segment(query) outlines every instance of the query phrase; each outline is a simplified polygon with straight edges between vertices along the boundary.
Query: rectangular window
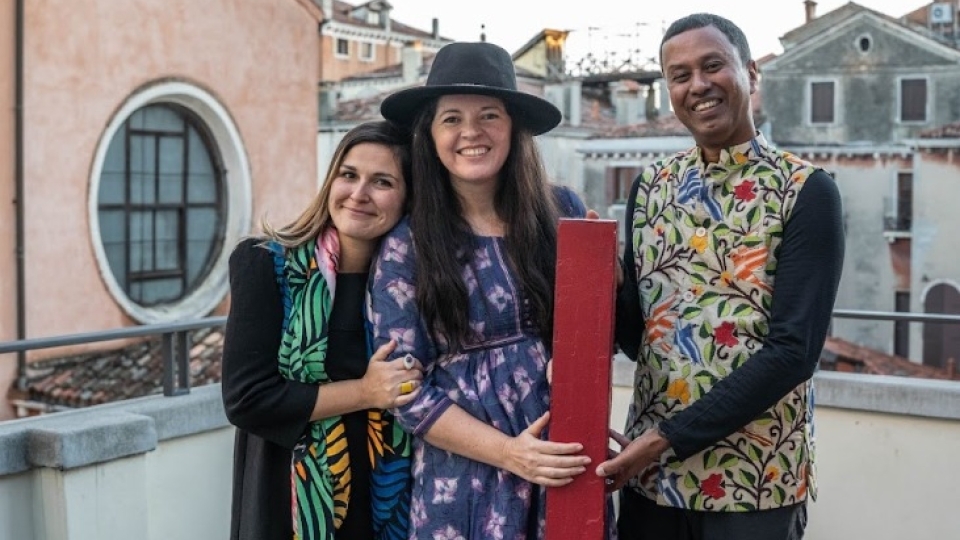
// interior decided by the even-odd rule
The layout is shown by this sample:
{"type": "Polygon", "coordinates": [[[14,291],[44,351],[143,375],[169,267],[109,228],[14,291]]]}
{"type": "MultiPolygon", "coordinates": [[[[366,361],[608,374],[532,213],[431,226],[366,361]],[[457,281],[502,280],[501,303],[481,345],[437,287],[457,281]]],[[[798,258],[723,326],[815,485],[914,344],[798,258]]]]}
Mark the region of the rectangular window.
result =
{"type": "Polygon", "coordinates": [[[349,56],[349,40],[342,38],[336,38],[336,56],[347,57],[349,56]]]}
{"type": "Polygon", "coordinates": [[[810,83],[810,123],[833,123],[835,120],[835,83],[831,81],[821,81],[810,83]]]}
{"type": "Polygon", "coordinates": [[[360,49],[360,59],[364,61],[373,61],[375,58],[375,47],[373,43],[367,42],[362,42],[360,49]]]}
{"type": "Polygon", "coordinates": [[[640,167],[613,167],[607,169],[607,204],[624,204],[629,195],[630,189],[634,180],[639,173],[640,167]]]}
{"type": "Polygon", "coordinates": [[[896,199],[896,221],[895,226],[897,231],[910,231],[912,227],[912,192],[913,176],[912,172],[899,172],[897,176],[896,199]]]}
{"type": "Polygon", "coordinates": [[[900,118],[901,122],[926,122],[927,118],[927,80],[922,78],[916,79],[901,79],[900,84],[900,118]]]}

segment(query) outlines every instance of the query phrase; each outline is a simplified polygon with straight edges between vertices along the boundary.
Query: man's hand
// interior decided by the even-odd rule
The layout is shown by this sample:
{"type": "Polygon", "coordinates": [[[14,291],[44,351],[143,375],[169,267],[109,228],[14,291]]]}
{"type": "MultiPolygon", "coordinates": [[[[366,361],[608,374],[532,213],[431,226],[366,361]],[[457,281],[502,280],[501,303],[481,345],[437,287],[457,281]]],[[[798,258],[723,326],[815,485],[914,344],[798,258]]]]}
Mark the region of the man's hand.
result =
{"type": "Polygon", "coordinates": [[[661,435],[656,428],[648,430],[632,442],[622,435],[611,430],[610,437],[622,447],[621,452],[614,457],[600,464],[596,469],[596,475],[607,478],[607,491],[615,491],[621,488],[627,481],[641,473],[644,469],[659,458],[670,446],[669,441],[661,435]]]}

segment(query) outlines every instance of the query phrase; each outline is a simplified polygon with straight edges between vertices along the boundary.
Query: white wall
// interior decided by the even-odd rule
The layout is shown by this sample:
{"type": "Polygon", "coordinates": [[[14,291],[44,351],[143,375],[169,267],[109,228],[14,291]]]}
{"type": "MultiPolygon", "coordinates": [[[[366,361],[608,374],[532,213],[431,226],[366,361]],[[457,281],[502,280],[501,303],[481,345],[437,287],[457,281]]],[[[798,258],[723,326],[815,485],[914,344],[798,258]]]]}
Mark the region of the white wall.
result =
{"type": "MultiPolygon", "coordinates": [[[[50,422],[50,418],[0,423],[0,540],[119,540],[133,537],[151,540],[191,540],[199,538],[226,538],[228,530],[234,429],[225,424],[218,385],[194,389],[189,396],[170,398],[157,397],[59,414],[71,422],[50,422]],[[65,464],[86,456],[90,464],[63,467],[32,465],[26,462],[51,462],[49,443],[68,445],[80,439],[88,418],[117,414],[117,431],[128,429],[155,433],[156,447],[99,462],[97,452],[108,452],[115,443],[91,452],[92,444],[60,452],[65,464]],[[141,415],[151,415],[152,423],[143,422],[141,415]],[[45,433],[56,435],[45,442],[45,433]]],[[[960,513],[956,508],[956,458],[960,443],[960,383],[822,372],[816,376],[819,400],[816,412],[819,500],[811,505],[807,540],[863,539],[880,540],[954,539],[960,532],[960,513]]],[[[614,364],[611,427],[621,432],[632,391],[632,363],[619,359],[614,364]]],[[[102,429],[104,425],[89,421],[92,429],[102,429]]],[[[116,433],[104,432],[101,437],[110,440],[116,433]]]]}

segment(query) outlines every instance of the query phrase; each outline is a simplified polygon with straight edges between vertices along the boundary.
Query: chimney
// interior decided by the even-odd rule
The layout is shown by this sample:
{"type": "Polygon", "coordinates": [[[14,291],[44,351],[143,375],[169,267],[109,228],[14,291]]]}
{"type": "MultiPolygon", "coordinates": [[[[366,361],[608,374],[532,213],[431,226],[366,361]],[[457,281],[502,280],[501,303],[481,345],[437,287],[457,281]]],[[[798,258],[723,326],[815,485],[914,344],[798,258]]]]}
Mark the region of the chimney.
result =
{"type": "Polygon", "coordinates": [[[408,42],[403,46],[401,60],[402,76],[404,83],[413,83],[418,81],[423,63],[423,59],[421,49],[421,43],[417,40],[408,42]]]}
{"type": "Polygon", "coordinates": [[[669,93],[666,81],[661,78],[654,81],[655,90],[659,99],[659,103],[658,118],[668,118],[672,113],[669,93]]]}
{"type": "Polygon", "coordinates": [[[804,0],[805,14],[805,22],[808,23],[816,18],[816,10],[817,2],[812,0],[804,0]]]}
{"type": "Polygon", "coordinates": [[[432,38],[435,39],[439,39],[439,23],[438,18],[433,18],[432,21],[432,38]]]}
{"type": "Polygon", "coordinates": [[[620,81],[611,83],[611,91],[614,108],[616,112],[616,121],[617,125],[628,125],[637,123],[641,114],[641,100],[638,90],[631,81],[620,81]]]}
{"type": "Polygon", "coordinates": [[[333,5],[333,0],[322,0],[321,5],[321,9],[325,18],[329,20],[334,20],[333,5]]]}
{"type": "Polygon", "coordinates": [[[380,21],[382,26],[386,32],[390,32],[392,27],[391,22],[392,22],[391,15],[391,7],[389,4],[385,4],[383,8],[380,12],[380,21]]]}
{"type": "Polygon", "coordinates": [[[337,110],[339,99],[339,92],[336,84],[326,83],[321,83],[319,90],[319,110],[320,122],[331,122],[336,120],[337,110]]]}

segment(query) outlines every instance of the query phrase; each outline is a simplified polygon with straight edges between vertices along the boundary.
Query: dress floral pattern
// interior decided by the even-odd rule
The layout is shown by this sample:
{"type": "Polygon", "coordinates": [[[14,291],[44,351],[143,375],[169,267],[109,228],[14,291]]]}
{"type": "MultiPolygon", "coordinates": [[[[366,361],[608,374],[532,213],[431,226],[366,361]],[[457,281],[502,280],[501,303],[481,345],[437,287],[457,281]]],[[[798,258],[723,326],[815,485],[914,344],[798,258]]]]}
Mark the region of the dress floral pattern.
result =
{"type": "MultiPolygon", "coordinates": [[[[376,347],[393,337],[399,343],[393,357],[410,353],[420,359],[426,369],[423,388],[415,401],[395,411],[400,424],[414,435],[413,493],[411,503],[411,526],[409,538],[434,540],[501,539],[516,540],[542,538],[544,526],[544,490],[510,473],[431,446],[421,437],[452,403],[510,436],[516,436],[549,409],[549,391],[545,371],[549,354],[530,319],[527,302],[510,269],[502,238],[475,236],[469,263],[461,271],[468,290],[470,323],[480,338],[455,354],[426,331],[415,302],[416,274],[411,232],[406,218],[384,238],[372,277],[369,313],[376,347]]],[[[582,217],[585,211],[578,199],[577,217],[582,217]]]]}

